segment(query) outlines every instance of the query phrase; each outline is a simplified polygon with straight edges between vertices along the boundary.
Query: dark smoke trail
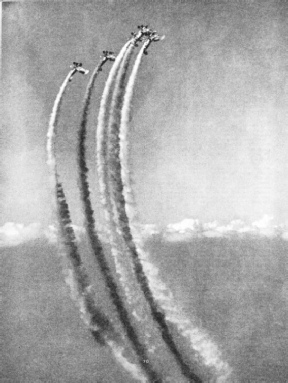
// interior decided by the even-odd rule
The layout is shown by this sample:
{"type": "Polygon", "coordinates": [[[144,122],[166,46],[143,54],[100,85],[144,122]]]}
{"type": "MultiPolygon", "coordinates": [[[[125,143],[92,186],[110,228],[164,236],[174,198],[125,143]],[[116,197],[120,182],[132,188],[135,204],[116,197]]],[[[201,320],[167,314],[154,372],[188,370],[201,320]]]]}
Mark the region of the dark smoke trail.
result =
{"type": "MultiPolygon", "coordinates": [[[[96,230],[95,224],[94,213],[91,202],[88,180],[88,170],[86,160],[86,150],[85,143],[87,132],[87,122],[88,114],[92,93],[97,75],[101,66],[101,63],[95,70],[88,85],[85,97],[81,123],[78,136],[78,158],[79,180],[80,193],[84,211],[84,220],[90,244],[97,262],[104,278],[112,301],[117,311],[119,318],[134,349],[137,354],[140,365],[152,382],[161,382],[157,376],[157,375],[146,361],[148,360],[145,349],[140,342],[137,334],[131,323],[129,316],[121,297],[118,291],[118,287],[114,279],[104,253],[103,248],[96,230]]],[[[118,63],[121,63],[121,55],[119,59],[115,61],[116,71],[118,63]]]]}
{"type": "Polygon", "coordinates": [[[66,254],[72,266],[72,285],[70,285],[72,292],[76,296],[76,300],[83,315],[84,321],[94,336],[103,343],[102,336],[99,331],[110,329],[112,328],[108,320],[100,310],[96,308],[93,297],[90,291],[90,285],[88,276],[82,264],[81,258],[78,251],[75,234],[71,222],[69,209],[62,186],[58,179],[57,168],[55,153],[55,140],[60,110],[64,94],[70,78],[73,71],[70,71],[60,88],[54,103],[49,125],[47,146],[48,156],[48,162],[53,180],[53,187],[56,199],[56,207],[62,242],[66,250],[66,254]]]}
{"type": "Polygon", "coordinates": [[[101,345],[108,344],[114,354],[116,359],[136,380],[144,383],[148,381],[143,376],[136,365],[129,362],[122,354],[125,352],[124,347],[116,343],[114,339],[120,339],[115,332],[108,318],[95,305],[94,299],[90,292],[90,284],[85,270],[83,267],[81,259],[78,250],[75,235],[70,217],[69,208],[66,201],[62,186],[58,181],[57,183],[57,200],[60,228],[64,244],[70,260],[72,264],[72,280],[68,281],[72,291],[76,296],[77,301],[83,314],[84,320],[95,340],[101,345]]]}
{"type": "Polygon", "coordinates": [[[181,308],[177,304],[173,298],[173,294],[158,276],[158,269],[154,266],[149,258],[149,253],[143,249],[143,242],[139,230],[138,212],[131,184],[128,160],[129,144],[128,134],[129,130],[129,123],[131,116],[131,105],[135,82],[145,47],[144,44],[138,55],[132,70],[131,75],[127,84],[121,114],[120,137],[120,151],[121,173],[123,185],[123,193],[125,201],[125,209],[129,220],[131,232],[134,239],[137,251],[141,259],[144,271],[149,282],[154,298],[163,310],[166,316],[166,320],[174,324],[179,332],[185,339],[189,341],[190,346],[197,354],[199,358],[204,365],[203,368],[209,368],[219,377],[217,381],[231,379],[231,369],[221,356],[221,353],[217,346],[206,332],[199,328],[181,312],[181,308]]]}
{"type": "MultiPolygon", "coordinates": [[[[139,323],[142,333],[140,336],[141,342],[146,345],[148,353],[152,356],[146,360],[154,360],[156,365],[164,367],[163,358],[162,361],[158,359],[161,354],[166,356],[166,360],[169,360],[169,374],[174,377],[177,372],[177,367],[171,359],[169,354],[162,343],[160,335],[150,318],[150,310],[140,288],[135,278],[131,256],[122,238],[113,216],[112,205],[110,201],[110,190],[107,184],[109,170],[106,157],[106,147],[108,139],[107,132],[101,134],[97,133],[98,164],[99,181],[103,183],[103,191],[102,202],[106,211],[106,219],[109,232],[111,249],[116,268],[117,273],[120,277],[122,287],[125,293],[126,301],[130,307],[132,315],[139,323]],[[99,154],[100,151],[103,158],[103,162],[101,168],[98,163],[102,162],[102,158],[99,154]]],[[[106,92],[106,109],[110,108],[109,116],[113,115],[115,107],[108,105],[107,99],[111,98],[113,80],[110,79],[109,91],[104,91],[103,96],[106,92]]],[[[132,52],[134,46],[130,46],[122,53],[121,58],[132,52]]],[[[113,77],[117,78],[117,70],[114,70],[113,77]]],[[[119,59],[118,67],[122,65],[119,59]]],[[[102,113],[102,119],[104,119],[104,113],[102,113]]],[[[109,77],[106,84],[106,86],[109,82],[109,77]]]]}
{"type": "Polygon", "coordinates": [[[123,257],[121,246],[115,239],[112,234],[117,230],[112,218],[112,206],[110,200],[110,194],[108,186],[108,166],[106,157],[108,136],[107,134],[108,122],[108,112],[113,91],[112,87],[114,83],[120,65],[126,50],[131,43],[129,40],[122,48],[117,57],[109,73],[102,96],[98,118],[98,124],[96,133],[97,149],[96,155],[97,157],[97,168],[100,191],[100,199],[104,212],[110,239],[112,254],[115,260],[116,270],[122,277],[125,272],[121,265],[117,260],[123,257]]]}
{"type": "Polygon", "coordinates": [[[131,43],[129,40],[123,47],[117,56],[115,61],[111,69],[107,80],[105,86],[101,100],[98,118],[98,124],[96,133],[97,147],[97,169],[99,181],[101,202],[104,210],[106,220],[109,225],[109,220],[110,212],[112,212],[111,207],[109,196],[107,176],[108,176],[108,167],[106,157],[106,150],[107,152],[106,144],[108,139],[107,137],[108,115],[107,110],[109,106],[109,102],[111,97],[111,92],[112,86],[115,80],[119,67],[124,55],[127,48],[131,43]]]}
{"type": "Polygon", "coordinates": [[[72,265],[72,281],[70,281],[73,292],[76,296],[77,301],[83,316],[84,321],[90,330],[94,338],[103,345],[105,344],[103,332],[112,332],[113,328],[108,319],[96,306],[92,295],[90,291],[91,287],[87,274],[83,266],[81,258],[78,249],[75,234],[72,225],[69,209],[61,183],[58,181],[56,186],[57,190],[57,202],[58,218],[63,245],[65,246],[66,253],[72,265]]]}
{"type": "Polygon", "coordinates": [[[135,379],[142,382],[147,381],[139,371],[137,366],[131,363],[123,356],[124,348],[115,342],[115,333],[112,334],[113,328],[108,319],[96,306],[92,295],[88,276],[82,264],[81,258],[78,250],[74,231],[72,225],[69,209],[62,186],[58,180],[57,167],[55,153],[55,139],[61,104],[69,80],[73,71],[70,71],[59,90],[53,108],[51,116],[47,135],[48,139],[47,143],[48,159],[53,185],[53,190],[55,195],[58,224],[60,229],[62,245],[65,249],[65,253],[72,267],[69,271],[70,274],[66,280],[70,286],[72,294],[76,301],[83,316],[84,321],[96,341],[102,345],[108,344],[114,354],[115,357],[127,371],[131,373],[135,379]]]}
{"type": "Polygon", "coordinates": [[[118,227],[131,254],[137,280],[146,299],[150,307],[153,319],[158,325],[161,331],[162,338],[175,358],[181,370],[182,374],[192,382],[199,383],[203,381],[193,372],[188,364],[184,360],[174,341],[166,322],[165,316],[158,308],[153,296],[146,276],[143,269],[130,228],[129,220],[126,213],[125,206],[125,201],[123,193],[123,185],[121,175],[121,166],[119,153],[120,149],[119,142],[119,134],[121,118],[121,110],[123,101],[123,97],[125,89],[125,79],[134,47],[129,47],[125,55],[121,70],[118,75],[119,81],[117,81],[114,91],[111,109],[113,111],[110,117],[108,131],[109,136],[108,147],[109,171],[109,177],[110,187],[113,194],[113,208],[118,227]]]}

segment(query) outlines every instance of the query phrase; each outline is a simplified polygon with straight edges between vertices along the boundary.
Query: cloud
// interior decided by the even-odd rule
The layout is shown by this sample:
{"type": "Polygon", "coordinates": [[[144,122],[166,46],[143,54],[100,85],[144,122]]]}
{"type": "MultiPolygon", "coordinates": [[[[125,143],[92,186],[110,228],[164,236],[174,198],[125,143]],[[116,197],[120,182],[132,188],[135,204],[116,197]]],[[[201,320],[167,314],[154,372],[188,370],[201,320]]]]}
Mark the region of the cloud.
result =
{"type": "MultiPolygon", "coordinates": [[[[247,223],[239,219],[237,220],[233,220],[229,223],[225,225],[221,224],[216,221],[206,223],[202,223],[197,219],[185,219],[180,222],[169,224],[162,231],[163,238],[168,241],[172,242],[189,241],[194,238],[227,238],[236,236],[241,238],[249,236],[259,237],[267,237],[271,238],[280,237],[285,240],[288,240],[288,227],[285,225],[275,225],[273,221],[273,217],[266,215],[264,215],[261,219],[251,223],[247,223]]],[[[155,232],[157,232],[157,228],[155,227],[155,232]]]]}
{"type": "Polygon", "coordinates": [[[178,223],[172,224],[168,224],[167,227],[167,232],[171,232],[171,233],[175,232],[175,231],[179,233],[196,232],[202,229],[202,225],[200,223],[198,219],[184,219],[184,220],[178,223]]]}
{"type": "MultiPolygon", "coordinates": [[[[146,241],[155,235],[162,235],[163,239],[169,242],[187,242],[195,238],[224,238],[239,237],[241,238],[250,236],[257,237],[264,237],[273,238],[278,237],[288,241],[288,225],[274,225],[272,216],[264,215],[262,218],[249,224],[241,220],[233,220],[224,226],[216,221],[206,223],[202,223],[197,219],[185,219],[179,222],[169,224],[163,229],[154,224],[137,224],[139,234],[142,240],[146,241]]],[[[33,223],[26,225],[20,223],[6,222],[0,229],[0,247],[5,247],[16,246],[33,240],[42,238],[47,240],[52,244],[56,244],[58,239],[58,232],[56,226],[52,225],[45,227],[39,223],[33,223]]],[[[72,225],[76,236],[77,242],[81,242],[85,235],[85,230],[82,226],[72,225]]],[[[108,242],[105,227],[98,227],[98,232],[102,242],[108,242]]]]}
{"type": "MultiPolygon", "coordinates": [[[[37,239],[43,238],[47,239],[49,242],[54,244],[57,243],[58,233],[57,228],[53,225],[49,225],[48,227],[44,227],[39,223],[33,223],[26,225],[20,223],[6,222],[0,229],[0,247],[6,247],[17,246],[24,243],[37,239]]],[[[83,238],[84,233],[85,235],[85,230],[83,227],[72,225],[74,230],[77,241],[80,242],[83,238]]]]}
{"type": "Polygon", "coordinates": [[[40,237],[43,235],[43,229],[39,223],[32,223],[26,226],[22,224],[10,222],[6,222],[0,229],[0,247],[9,246],[16,246],[25,242],[27,242],[40,237]]]}

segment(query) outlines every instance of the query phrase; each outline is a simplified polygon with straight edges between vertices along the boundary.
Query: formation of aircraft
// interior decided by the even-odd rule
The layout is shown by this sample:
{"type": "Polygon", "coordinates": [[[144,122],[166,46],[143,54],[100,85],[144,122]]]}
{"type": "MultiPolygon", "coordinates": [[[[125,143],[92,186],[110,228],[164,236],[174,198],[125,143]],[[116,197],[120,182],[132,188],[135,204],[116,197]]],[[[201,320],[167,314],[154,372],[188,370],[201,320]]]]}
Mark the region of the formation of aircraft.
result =
{"type": "Polygon", "coordinates": [[[72,79],[75,73],[78,72],[83,74],[86,75],[89,73],[89,70],[85,70],[82,66],[82,63],[73,62],[73,65],[70,66],[71,70],[72,68],[73,70],[69,79],[69,81],[72,81],[72,79]]]}
{"type": "MultiPolygon", "coordinates": [[[[144,42],[145,44],[144,54],[146,55],[149,54],[147,50],[151,43],[163,40],[166,36],[159,36],[156,31],[152,31],[147,25],[141,25],[137,27],[139,30],[137,33],[133,32],[131,33],[133,37],[133,42],[137,47],[139,42],[144,42]]],[[[90,72],[82,67],[82,63],[72,62],[74,63],[69,67],[73,70],[69,79],[70,82],[76,72],[86,75],[90,72]]],[[[103,51],[102,61],[100,65],[100,70],[102,70],[102,66],[108,61],[115,61],[116,57],[112,51],[107,51],[103,51]]]]}

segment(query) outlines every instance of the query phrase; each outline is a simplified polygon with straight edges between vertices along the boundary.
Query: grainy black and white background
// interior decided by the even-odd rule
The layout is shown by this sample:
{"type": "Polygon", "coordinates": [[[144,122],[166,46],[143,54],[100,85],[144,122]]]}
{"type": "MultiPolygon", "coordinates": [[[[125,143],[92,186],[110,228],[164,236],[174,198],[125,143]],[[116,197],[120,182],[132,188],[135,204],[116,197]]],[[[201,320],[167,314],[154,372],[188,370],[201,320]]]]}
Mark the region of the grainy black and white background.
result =
{"type": "MultiPolygon", "coordinates": [[[[232,382],[284,383],[288,381],[288,228],[288,102],[288,2],[284,0],[218,0],[138,1],[30,1],[2,3],[2,35],[1,182],[0,251],[2,258],[4,344],[1,382],[134,382],[115,361],[107,348],[97,346],[83,325],[65,283],[54,239],[54,217],[46,155],[46,137],[50,114],[57,93],[73,61],[81,62],[92,73],[103,50],[119,51],[139,24],[147,24],[166,37],[163,41],[151,44],[148,56],[143,58],[134,94],[130,138],[131,147],[130,160],[134,191],[146,241],[155,267],[159,267],[161,280],[169,287],[188,318],[207,333],[233,372],[232,382]]],[[[103,288],[95,266],[89,257],[89,248],[82,230],[83,220],[77,183],[76,143],[83,98],[89,77],[78,74],[71,83],[62,106],[57,145],[59,171],[71,210],[73,222],[79,228],[80,244],[99,298],[103,288]]],[[[95,133],[101,95],[111,66],[108,62],[97,79],[88,126],[88,163],[96,220],[104,226],[103,214],[99,202],[95,158],[95,133]]]]}

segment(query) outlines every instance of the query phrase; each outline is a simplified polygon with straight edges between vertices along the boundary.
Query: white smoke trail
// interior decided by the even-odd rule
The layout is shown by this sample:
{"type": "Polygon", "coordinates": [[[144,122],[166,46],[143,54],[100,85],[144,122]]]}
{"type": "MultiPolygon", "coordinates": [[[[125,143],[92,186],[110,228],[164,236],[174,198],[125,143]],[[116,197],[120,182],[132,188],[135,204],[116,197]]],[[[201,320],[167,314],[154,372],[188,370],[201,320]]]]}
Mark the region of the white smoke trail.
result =
{"type": "MultiPolygon", "coordinates": [[[[117,201],[114,201],[112,190],[109,189],[108,195],[110,208],[109,211],[109,220],[110,220],[112,229],[110,235],[110,240],[113,245],[112,248],[116,268],[121,284],[124,289],[125,294],[128,304],[131,305],[139,304],[140,298],[136,286],[132,286],[131,276],[133,281],[132,262],[131,264],[130,255],[122,240],[120,231],[117,224],[118,220],[113,217],[117,216],[116,207],[117,201]],[[121,245],[122,251],[120,252],[114,250],[121,245]],[[122,252],[126,253],[124,257],[122,252]]],[[[117,100],[120,87],[120,84],[123,73],[127,68],[125,68],[128,59],[129,61],[134,47],[132,44],[124,53],[122,61],[119,66],[118,74],[116,74],[114,91],[112,97],[109,118],[108,131],[114,119],[114,114],[120,113],[117,107],[117,100]]],[[[114,172],[109,168],[106,175],[109,180],[109,173],[114,172]]],[[[138,318],[137,312],[133,309],[133,315],[138,318]]],[[[111,133],[106,141],[108,144],[111,139],[111,133]]],[[[109,181],[106,187],[109,188],[109,181]]],[[[109,157],[108,151],[106,157],[109,157]]],[[[107,152],[109,149],[107,144],[107,146],[107,152]]],[[[150,337],[150,334],[146,335],[150,337]]]]}
{"type": "Polygon", "coordinates": [[[124,347],[120,346],[114,342],[110,340],[107,343],[113,351],[115,358],[119,363],[121,365],[125,368],[126,371],[130,373],[135,380],[143,383],[147,383],[148,381],[146,377],[142,374],[137,365],[134,364],[129,362],[127,358],[123,355],[125,351],[124,347]]]}
{"type": "MultiPolygon", "coordinates": [[[[116,270],[120,278],[122,285],[125,286],[125,271],[118,260],[123,256],[123,248],[121,244],[117,242],[113,233],[117,230],[112,218],[112,207],[110,201],[110,194],[108,184],[108,165],[106,155],[107,150],[108,132],[107,133],[108,125],[108,115],[107,111],[112,95],[112,87],[124,56],[127,49],[131,43],[129,40],[123,47],[117,56],[115,61],[109,73],[101,100],[98,118],[97,135],[97,154],[96,152],[97,160],[98,181],[99,183],[101,203],[104,209],[105,218],[109,228],[108,233],[110,239],[111,249],[115,262],[116,270]]],[[[125,288],[125,294],[129,301],[130,304],[131,302],[127,288],[125,288]]]]}
{"type": "MultiPolygon", "coordinates": [[[[123,47],[117,57],[110,71],[101,100],[99,113],[96,139],[97,141],[97,164],[98,178],[100,189],[100,198],[104,211],[110,238],[110,243],[112,255],[114,259],[116,267],[116,272],[121,276],[125,275],[125,270],[122,266],[120,259],[126,258],[125,249],[119,238],[121,239],[117,234],[117,229],[113,217],[113,213],[110,198],[110,192],[108,184],[108,173],[107,150],[108,134],[107,130],[108,126],[108,115],[107,111],[111,100],[113,90],[113,86],[126,51],[134,47],[133,41],[128,41],[123,47]]],[[[116,305],[118,314],[126,332],[126,334],[133,346],[135,352],[137,353],[138,359],[143,371],[150,377],[150,380],[158,380],[157,374],[149,363],[145,363],[148,359],[145,347],[140,341],[137,332],[135,331],[124,303],[119,295],[117,286],[111,278],[108,279],[114,286],[112,294],[114,303],[116,305]]],[[[114,106],[110,106],[110,115],[113,114],[114,106]]],[[[107,267],[104,269],[108,272],[107,267]]]]}
{"type": "Polygon", "coordinates": [[[134,238],[138,248],[145,273],[149,281],[149,284],[155,298],[165,312],[166,319],[176,326],[181,335],[188,340],[193,349],[198,355],[200,363],[202,362],[206,366],[210,368],[217,377],[217,383],[230,381],[232,371],[227,362],[223,361],[220,351],[217,346],[205,331],[196,326],[191,319],[186,317],[181,308],[175,301],[171,291],[159,277],[159,270],[152,263],[148,252],[143,250],[143,243],[141,237],[136,233],[137,227],[133,225],[134,238]]]}
{"type": "Polygon", "coordinates": [[[100,190],[101,202],[104,208],[106,220],[109,221],[109,208],[110,204],[109,199],[109,195],[107,177],[108,172],[107,167],[106,153],[107,147],[107,120],[108,116],[107,111],[109,100],[111,93],[112,86],[114,82],[122,60],[124,56],[126,50],[131,43],[129,40],[123,47],[117,56],[115,61],[109,73],[101,100],[99,113],[98,118],[98,123],[96,135],[97,145],[97,151],[96,155],[97,159],[97,167],[99,182],[100,190]]]}
{"type": "Polygon", "coordinates": [[[71,225],[69,209],[67,204],[62,186],[58,180],[57,168],[55,152],[55,140],[57,133],[57,127],[62,101],[70,78],[73,71],[72,69],[68,74],[61,86],[54,103],[49,123],[49,127],[47,135],[47,144],[48,162],[53,189],[56,199],[56,208],[62,241],[67,246],[67,253],[73,268],[67,271],[66,283],[70,286],[72,296],[76,301],[82,315],[84,322],[92,331],[97,331],[101,328],[92,320],[93,314],[89,309],[93,298],[91,295],[91,287],[84,269],[81,264],[81,259],[78,253],[74,231],[71,225]]]}
{"type": "Polygon", "coordinates": [[[123,47],[119,53],[110,71],[101,100],[100,108],[98,117],[97,138],[97,167],[100,190],[100,196],[102,205],[104,209],[105,217],[109,230],[109,236],[112,254],[115,262],[116,271],[119,276],[121,284],[124,288],[126,298],[129,304],[132,304],[132,298],[130,294],[131,292],[126,282],[129,278],[125,267],[123,267],[121,260],[127,259],[127,254],[123,257],[124,248],[122,241],[120,244],[117,234],[117,228],[113,220],[113,215],[112,206],[110,200],[110,193],[108,183],[108,165],[106,155],[107,151],[108,133],[108,115],[107,110],[112,97],[112,87],[127,49],[131,43],[129,40],[123,47]]]}
{"type": "Polygon", "coordinates": [[[110,347],[117,361],[121,363],[122,367],[134,377],[138,381],[143,382],[147,381],[138,365],[129,362],[127,358],[123,356],[124,347],[117,344],[113,340],[115,334],[109,321],[105,315],[96,307],[88,276],[82,264],[81,258],[78,252],[75,235],[70,218],[69,209],[62,186],[58,181],[57,166],[55,152],[55,140],[57,133],[57,127],[60,110],[63,97],[73,70],[71,70],[61,86],[54,103],[49,123],[49,127],[47,135],[47,141],[48,165],[50,169],[51,177],[56,203],[56,207],[63,248],[65,247],[65,254],[69,259],[70,267],[66,267],[66,282],[69,286],[71,291],[72,297],[76,302],[79,308],[83,321],[97,340],[103,344],[103,338],[110,347]]]}
{"type": "MultiPolygon", "coordinates": [[[[162,330],[160,333],[151,318],[150,310],[135,278],[134,266],[131,262],[131,253],[127,246],[127,242],[123,243],[123,234],[119,225],[118,219],[114,219],[115,207],[118,201],[114,194],[115,190],[114,185],[110,184],[110,173],[113,174],[115,170],[113,164],[110,160],[110,145],[113,139],[119,142],[118,136],[120,125],[122,101],[125,89],[124,82],[134,46],[127,47],[124,53],[120,69],[114,71],[115,75],[115,87],[113,94],[110,108],[108,129],[109,135],[106,134],[108,144],[105,148],[105,141],[103,144],[103,166],[107,173],[102,183],[109,181],[109,185],[103,185],[106,189],[103,197],[106,218],[108,225],[112,253],[116,267],[116,271],[120,277],[120,281],[131,309],[132,313],[140,325],[142,330],[139,334],[142,344],[146,344],[147,350],[145,350],[145,345],[142,349],[147,355],[151,355],[144,366],[150,365],[152,360],[155,365],[162,368],[169,377],[174,381],[182,382],[175,360],[173,359],[163,343],[166,334],[162,336],[162,330]],[[115,134],[111,134],[110,127],[116,123],[118,127],[115,134]],[[109,157],[108,163],[106,157],[109,157]]],[[[111,98],[111,91],[107,93],[107,99],[111,98]]],[[[118,172],[117,180],[121,180],[121,174],[118,172]]],[[[110,82],[112,88],[113,81],[110,82]]],[[[99,177],[103,176],[100,172],[99,177]]]]}
{"type": "Polygon", "coordinates": [[[119,155],[119,134],[121,118],[121,112],[125,87],[125,80],[128,70],[134,47],[132,46],[127,49],[117,76],[111,104],[108,128],[108,155],[109,171],[108,176],[113,214],[114,224],[117,230],[113,235],[118,238],[118,243],[124,241],[125,256],[115,260],[121,267],[121,281],[127,295],[127,299],[131,304],[134,315],[145,336],[143,340],[147,345],[149,352],[152,352],[152,356],[157,366],[165,359],[165,372],[167,378],[176,380],[180,383],[179,370],[177,367],[180,367],[182,374],[191,381],[201,382],[183,359],[165,322],[163,313],[158,310],[152,295],[135,247],[133,239],[130,232],[129,221],[125,212],[125,201],[123,195],[123,188],[121,176],[121,167],[119,155]]]}
{"type": "Polygon", "coordinates": [[[207,333],[194,325],[190,319],[186,318],[180,307],[176,304],[171,291],[158,276],[159,270],[152,264],[148,252],[144,251],[144,244],[138,227],[138,213],[131,183],[129,168],[129,141],[128,137],[129,131],[129,125],[131,114],[131,105],[135,83],[143,54],[144,49],[144,45],[139,53],[127,85],[121,115],[120,138],[120,148],[121,174],[123,185],[123,192],[125,200],[125,209],[130,222],[131,232],[136,244],[138,253],[140,256],[142,265],[154,297],[165,313],[167,320],[174,324],[182,336],[187,339],[192,347],[198,354],[202,363],[206,366],[212,369],[217,376],[217,382],[224,382],[230,379],[232,371],[228,363],[222,360],[221,354],[217,346],[209,337],[207,333]]]}
{"type": "Polygon", "coordinates": [[[121,113],[121,120],[119,136],[120,140],[120,153],[119,153],[121,164],[121,174],[123,185],[123,192],[125,199],[126,204],[125,208],[131,224],[138,220],[138,214],[131,184],[129,166],[129,142],[128,138],[129,130],[129,124],[131,117],[131,106],[135,83],[138,72],[142,59],[145,48],[147,44],[145,43],[142,47],[136,59],[128,82],[126,88],[123,105],[121,113]]]}
{"type": "Polygon", "coordinates": [[[61,86],[55,100],[50,118],[48,131],[47,136],[48,140],[47,141],[47,147],[48,159],[47,163],[49,167],[51,172],[51,176],[54,178],[57,172],[56,162],[55,155],[55,138],[58,121],[62,100],[64,95],[70,78],[74,70],[71,70],[68,74],[61,86]]]}

